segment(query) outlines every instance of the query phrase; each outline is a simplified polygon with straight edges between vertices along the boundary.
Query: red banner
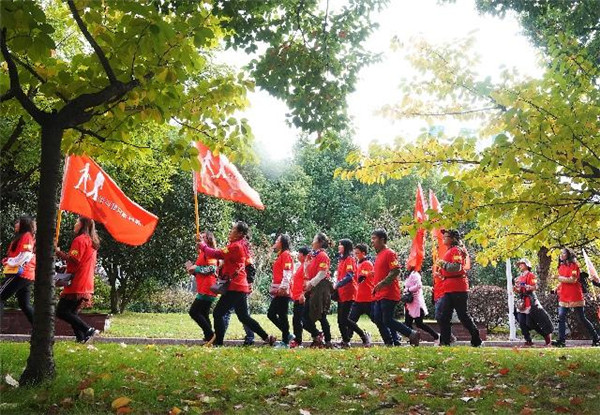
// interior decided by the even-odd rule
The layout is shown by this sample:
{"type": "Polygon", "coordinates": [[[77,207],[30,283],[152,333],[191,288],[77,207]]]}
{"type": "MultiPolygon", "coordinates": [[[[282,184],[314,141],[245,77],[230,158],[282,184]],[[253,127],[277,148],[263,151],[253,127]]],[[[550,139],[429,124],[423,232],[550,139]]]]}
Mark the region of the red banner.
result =
{"type": "MultiPolygon", "coordinates": [[[[407,263],[407,268],[411,268],[415,270],[420,271],[423,263],[425,247],[425,228],[419,228],[413,240],[411,249],[407,263]]],[[[414,218],[417,223],[422,224],[427,218],[425,213],[427,209],[420,183],[417,188],[414,218]]]]}
{"type": "Polygon", "coordinates": [[[214,155],[206,146],[199,142],[195,142],[196,146],[199,152],[198,157],[202,169],[198,172],[194,172],[194,187],[195,191],[224,199],[242,203],[263,210],[264,206],[261,201],[259,195],[246,181],[239,172],[235,165],[230,162],[224,154],[214,155]]]}
{"type": "Polygon", "coordinates": [[[59,209],[76,213],[90,218],[104,225],[106,229],[117,241],[127,244],[136,246],[147,242],[152,235],[158,222],[158,218],[129,199],[97,163],[87,156],[72,155],[66,158],[65,164],[61,198],[59,209]]]}

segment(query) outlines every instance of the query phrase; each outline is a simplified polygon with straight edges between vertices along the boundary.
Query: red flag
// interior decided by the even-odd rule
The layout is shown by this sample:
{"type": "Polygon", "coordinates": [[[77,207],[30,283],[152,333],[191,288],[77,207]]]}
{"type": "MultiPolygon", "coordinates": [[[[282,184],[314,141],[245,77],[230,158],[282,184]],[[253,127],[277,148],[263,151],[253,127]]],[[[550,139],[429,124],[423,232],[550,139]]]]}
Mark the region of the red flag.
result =
{"type": "Polygon", "coordinates": [[[90,218],[104,225],[106,229],[117,241],[127,244],[136,246],[145,243],[152,235],[158,222],[158,218],[129,199],[106,173],[90,157],[72,155],[66,158],[65,164],[61,198],[60,209],[73,212],[90,218]]]}
{"type": "MultiPolygon", "coordinates": [[[[413,240],[411,249],[407,263],[407,268],[412,268],[420,272],[424,256],[425,244],[425,228],[419,228],[413,240]]],[[[424,222],[427,218],[425,212],[427,208],[425,202],[422,190],[420,183],[417,188],[415,209],[414,216],[415,221],[420,224],[424,222]]]]}
{"type": "Polygon", "coordinates": [[[248,184],[234,165],[227,158],[224,154],[214,155],[206,146],[199,142],[194,143],[199,151],[198,157],[202,169],[198,172],[194,172],[194,187],[195,191],[207,194],[219,198],[233,201],[245,204],[263,210],[264,206],[261,201],[258,193],[252,188],[248,184]]]}
{"type": "MultiPolygon", "coordinates": [[[[448,248],[443,244],[443,237],[442,230],[438,228],[433,228],[431,232],[434,243],[433,246],[434,268],[435,266],[435,261],[438,259],[443,258],[448,248]]],[[[441,206],[437,198],[431,189],[429,193],[430,208],[438,213],[442,212],[441,206]]]]}

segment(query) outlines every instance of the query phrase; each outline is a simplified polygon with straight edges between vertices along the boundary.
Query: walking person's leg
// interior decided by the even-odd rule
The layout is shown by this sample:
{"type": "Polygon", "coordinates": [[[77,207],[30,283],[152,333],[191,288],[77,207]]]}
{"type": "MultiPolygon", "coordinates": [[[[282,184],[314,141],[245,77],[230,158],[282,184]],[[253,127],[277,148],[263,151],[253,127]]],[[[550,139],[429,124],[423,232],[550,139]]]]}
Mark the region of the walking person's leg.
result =
{"type": "Polygon", "coordinates": [[[420,310],[420,315],[419,317],[415,319],[415,325],[420,329],[426,332],[432,336],[434,340],[435,341],[439,340],[439,333],[436,332],[432,327],[425,323],[424,322],[424,318],[425,314],[423,309],[420,310]]]}
{"type": "Polygon", "coordinates": [[[373,303],[373,318],[379,330],[381,336],[385,344],[392,346],[393,342],[391,333],[389,329],[384,323],[383,318],[383,314],[381,300],[380,300],[373,303]]]}
{"type": "Polygon", "coordinates": [[[559,322],[558,326],[559,336],[558,340],[555,344],[559,346],[561,345],[565,345],[566,341],[566,320],[568,311],[567,307],[558,306],[558,318],[559,322]]]}
{"type": "Polygon", "coordinates": [[[349,342],[351,339],[354,332],[360,337],[362,342],[366,344],[366,343],[370,343],[370,339],[367,339],[367,335],[365,331],[357,324],[357,322],[361,315],[361,307],[356,305],[358,303],[352,302],[349,312],[348,317],[348,324],[349,342]]]}
{"type": "Polygon", "coordinates": [[[216,338],[214,344],[217,346],[222,346],[224,340],[225,334],[229,324],[229,319],[225,316],[230,316],[231,312],[230,311],[233,305],[234,298],[231,294],[231,292],[226,292],[225,294],[221,295],[213,311],[214,326],[216,338]]]}
{"type": "Polygon", "coordinates": [[[93,328],[87,325],[77,314],[77,310],[82,300],[71,300],[61,297],[57,305],[56,312],[56,316],[70,324],[78,341],[82,341],[92,332],[93,328]]]}
{"type": "Polygon", "coordinates": [[[252,332],[257,334],[266,342],[272,343],[275,339],[267,334],[257,321],[252,318],[249,314],[247,298],[247,294],[240,292],[232,292],[234,295],[234,308],[236,315],[241,323],[248,327],[252,332]]]}
{"type": "Polygon", "coordinates": [[[523,313],[517,313],[517,317],[521,331],[527,344],[531,344],[532,342],[527,320],[528,320],[528,315],[523,313]]]}
{"type": "Polygon", "coordinates": [[[451,322],[452,316],[454,309],[452,299],[449,294],[445,294],[436,304],[436,318],[440,327],[440,344],[449,346],[451,342],[451,322]]]}
{"type": "Polygon", "coordinates": [[[468,307],[468,292],[460,292],[458,293],[452,293],[449,295],[454,296],[454,305],[459,319],[462,325],[470,332],[471,336],[471,344],[476,347],[480,346],[482,342],[481,340],[479,331],[473,320],[467,311],[468,307]]]}
{"type": "Polygon", "coordinates": [[[295,340],[298,345],[302,345],[303,329],[304,331],[303,322],[304,304],[302,304],[298,301],[294,301],[293,310],[293,320],[292,318],[294,337],[295,335],[295,340]]]}
{"type": "Polygon", "coordinates": [[[599,341],[599,336],[593,325],[585,315],[585,307],[575,307],[574,310],[577,316],[581,322],[585,325],[588,332],[592,338],[593,345],[598,345],[599,341]]]}

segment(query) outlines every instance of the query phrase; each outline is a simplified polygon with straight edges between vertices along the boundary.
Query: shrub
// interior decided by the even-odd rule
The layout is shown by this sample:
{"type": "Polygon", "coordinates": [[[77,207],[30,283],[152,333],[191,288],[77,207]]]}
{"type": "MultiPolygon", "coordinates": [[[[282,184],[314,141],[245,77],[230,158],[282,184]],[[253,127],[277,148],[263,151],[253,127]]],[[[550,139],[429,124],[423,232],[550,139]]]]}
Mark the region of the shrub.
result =
{"type": "Polygon", "coordinates": [[[473,286],[469,294],[469,302],[468,309],[475,322],[479,324],[484,324],[487,330],[489,331],[503,324],[506,324],[508,319],[508,313],[507,294],[506,289],[497,286],[485,285],[473,286]]]}
{"type": "Polygon", "coordinates": [[[171,289],[166,289],[152,294],[132,303],[128,308],[131,311],[137,312],[160,313],[187,313],[191,305],[195,298],[196,293],[178,288],[173,288],[171,289]]]}

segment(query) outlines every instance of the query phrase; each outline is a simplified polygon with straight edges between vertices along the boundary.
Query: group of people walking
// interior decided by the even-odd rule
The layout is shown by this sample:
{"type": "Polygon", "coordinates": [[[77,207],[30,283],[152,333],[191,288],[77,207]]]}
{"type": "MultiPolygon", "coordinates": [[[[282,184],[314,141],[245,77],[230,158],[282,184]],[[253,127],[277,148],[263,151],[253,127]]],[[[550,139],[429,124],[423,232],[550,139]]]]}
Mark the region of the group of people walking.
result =
{"type": "MultiPolygon", "coordinates": [[[[423,321],[429,312],[425,303],[420,272],[414,269],[406,269],[403,289],[400,281],[402,272],[396,253],[387,246],[388,236],[381,228],[371,233],[371,244],[376,253],[374,262],[369,258],[367,245],[361,242],[355,246],[348,238],[338,241],[337,270],[331,275],[331,262],[327,252],[332,242],[322,231],[316,234],[310,247],[300,247],[297,251],[297,266],[292,255],[290,237],[284,234],[278,236],[273,247],[277,255],[272,267],[272,280],[269,291],[271,299],[267,315],[281,333],[280,341],[273,335],[269,335],[249,313],[248,297],[252,290],[255,271],[248,235],[248,225],[242,221],[232,224],[226,248],[219,249],[212,232],[201,233],[197,246],[198,256],[194,263],[187,261],[185,270],[196,278],[197,295],[189,311],[190,317],[201,327],[206,345],[223,345],[231,314],[235,312],[246,331],[245,344],[252,344],[256,334],[267,344],[282,348],[303,347],[304,331],[310,335],[310,347],[348,348],[355,333],[366,347],[371,345],[371,335],[362,329],[358,323],[361,316],[367,315],[376,326],[386,346],[401,345],[401,336],[405,336],[411,345],[418,346],[421,339],[413,325],[426,332],[441,345],[449,345],[457,339],[452,335],[451,322],[454,312],[471,336],[471,345],[478,348],[482,343],[479,332],[467,309],[469,286],[465,265],[468,255],[456,230],[443,231],[443,241],[448,250],[436,263],[434,269],[434,292],[435,316],[440,328],[440,334],[423,321]],[[338,301],[337,321],[342,341],[333,345],[328,316],[332,300],[338,301]],[[396,319],[396,309],[401,302],[405,308],[405,322],[396,319]],[[287,316],[292,304],[292,328],[287,316]],[[211,308],[214,324],[210,323],[211,308]]],[[[572,308],[589,331],[594,347],[600,344],[599,335],[584,313],[585,303],[579,266],[572,250],[562,249],[558,266],[559,338],[552,343],[553,324],[536,296],[537,282],[527,258],[517,262],[522,273],[515,279],[516,314],[526,345],[533,345],[530,330],[538,331],[549,345],[565,346],[567,312],[572,308]]],[[[57,316],[71,325],[78,342],[86,343],[97,332],[78,316],[80,309],[91,305],[94,288],[94,276],[99,240],[93,220],[79,216],[74,228],[75,235],[68,252],[56,247],[56,257],[66,262],[66,272],[71,277],[61,293],[56,310],[57,316]]],[[[31,287],[35,277],[35,221],[29,217],[21,217],[15,224],[15,233],[3,262],[4,279],[0,288],[0,312],[8,298],[14,295],[29,322],[33,325],[33,311],[30,302],[31,287]]]]}

